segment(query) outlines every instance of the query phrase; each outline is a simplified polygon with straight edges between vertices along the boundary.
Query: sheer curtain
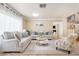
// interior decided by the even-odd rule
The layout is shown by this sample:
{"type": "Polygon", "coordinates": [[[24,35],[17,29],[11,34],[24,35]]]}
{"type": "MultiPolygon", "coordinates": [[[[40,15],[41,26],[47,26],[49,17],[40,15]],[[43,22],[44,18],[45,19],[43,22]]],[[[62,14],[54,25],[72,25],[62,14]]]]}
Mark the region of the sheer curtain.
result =
{"type": "Polygon", "coordinates": [[[15,17],[11,16],[13,17],[3,14],[0,13],[0,35],[4,32],[9,31],[7,32],[18,31],[22,31],[22,17],[15,17]]]}

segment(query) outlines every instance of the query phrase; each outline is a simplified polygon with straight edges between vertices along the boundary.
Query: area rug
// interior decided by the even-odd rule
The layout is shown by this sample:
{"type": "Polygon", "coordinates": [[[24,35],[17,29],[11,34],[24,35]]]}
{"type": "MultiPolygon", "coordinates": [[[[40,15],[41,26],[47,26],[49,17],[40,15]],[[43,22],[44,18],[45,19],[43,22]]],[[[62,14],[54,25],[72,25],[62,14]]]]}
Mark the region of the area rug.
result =
{"type": "Polygon", "coordinates": [[[30,45],[28,46],[27,50],[36,50],[34,51],[39,50],[41,51],[42,50],[56,50],[54,40],[50,40],[49,39],[48,44],[44,45],[39,45],[37,41],[36,39],[36,41],[32,41],[30,45]]]}

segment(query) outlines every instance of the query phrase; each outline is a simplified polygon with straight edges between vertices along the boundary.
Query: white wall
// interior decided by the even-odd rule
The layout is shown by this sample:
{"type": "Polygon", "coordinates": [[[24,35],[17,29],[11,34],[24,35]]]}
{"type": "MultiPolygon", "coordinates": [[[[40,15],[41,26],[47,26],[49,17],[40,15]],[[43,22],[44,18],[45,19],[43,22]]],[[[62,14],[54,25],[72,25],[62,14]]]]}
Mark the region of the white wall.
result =
{"type": "Polygon", "coordinates": [[[6,31],[10,32],[15,31],[22,31],[22,17],[13,17],[12,15],[12,17],[8,15],[4,14],[1,14],[0,12],[0,34],[1,34],[6,31]]]}
{"type": "Polygon", "coordinates": [[[45,20],[39,19],[41,20],[36,19],[38,20],[31,20],[23,21],[24,23],[23,22],[24,29],[32,31],[41,31],[45,32],[50,31],[52,32],[53,28],[51,27],[54,25],[56,25],[57,29],[57,30],[59,37],[63,37],[64,29],[64,21],[62,20],[53,20],[47,19],[49,20],[45,20]],[[40,26],[42,27],[35,25],[37,24],[43,24],[45,26],[40,26]]]}

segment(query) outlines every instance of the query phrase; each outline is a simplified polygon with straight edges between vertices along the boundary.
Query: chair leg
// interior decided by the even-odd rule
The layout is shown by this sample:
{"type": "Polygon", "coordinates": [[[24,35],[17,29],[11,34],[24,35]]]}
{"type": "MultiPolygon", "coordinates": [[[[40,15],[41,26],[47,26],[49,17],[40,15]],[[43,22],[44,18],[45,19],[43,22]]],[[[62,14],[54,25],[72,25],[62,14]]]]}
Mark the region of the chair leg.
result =
{"type": "Polygon", "coordinates": [[[68,54],[70,54],[70,51],[68,51],[68,54]]]}

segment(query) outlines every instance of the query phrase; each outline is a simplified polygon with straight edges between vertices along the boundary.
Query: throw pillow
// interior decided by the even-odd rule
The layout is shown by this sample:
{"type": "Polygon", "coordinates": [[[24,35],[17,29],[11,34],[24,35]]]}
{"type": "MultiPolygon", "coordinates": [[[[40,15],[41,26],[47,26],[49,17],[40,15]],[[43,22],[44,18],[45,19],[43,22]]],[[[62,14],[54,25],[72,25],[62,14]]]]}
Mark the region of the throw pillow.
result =
{"type": "Polygon", "coordinates": [[[27,37],[28,37],[28,32],[23,32],[22,34],[22,38],[27,37]]]}
{"type": "Polygon", "coordinates": [[[14,33],[12,32],[4,32],[4,39],[15,39],[14,33]]]}

